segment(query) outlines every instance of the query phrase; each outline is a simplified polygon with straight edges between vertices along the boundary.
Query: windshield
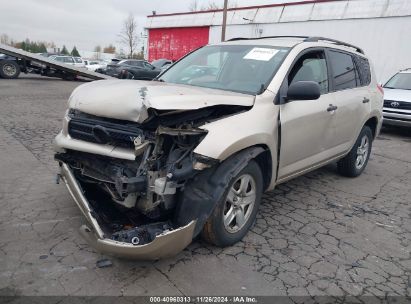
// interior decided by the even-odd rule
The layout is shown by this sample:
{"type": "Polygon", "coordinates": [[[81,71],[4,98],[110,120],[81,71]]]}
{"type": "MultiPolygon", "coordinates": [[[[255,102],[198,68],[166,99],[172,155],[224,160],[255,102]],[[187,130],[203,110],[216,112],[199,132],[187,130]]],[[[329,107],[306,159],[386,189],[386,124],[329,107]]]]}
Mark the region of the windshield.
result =
{"type": "Polygon", "coordinates": [[[220,45],[204,47],[190,54],[164,72],[158,80],[178,84],[184,84],[225,90],[255,95],[264,91],[290,49],[282,47],[245,45],[220,45]]]}
{"type": "Polygon", "coordinates": [[[387,88],[396,89],[411,90],[411,73],[398,73],[392,77],[385,85],[384,87],[387,88]]]}

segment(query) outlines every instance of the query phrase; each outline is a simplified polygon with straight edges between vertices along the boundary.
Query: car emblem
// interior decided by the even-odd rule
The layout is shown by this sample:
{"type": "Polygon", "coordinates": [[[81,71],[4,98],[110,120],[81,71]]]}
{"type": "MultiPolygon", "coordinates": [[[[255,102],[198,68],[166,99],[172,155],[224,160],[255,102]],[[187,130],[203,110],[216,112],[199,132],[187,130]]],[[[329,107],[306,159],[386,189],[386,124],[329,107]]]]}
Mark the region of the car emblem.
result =
{"type": "Polygon", "coordinates": [[[396,101],[394,101],[390,103],[391,107],[394,107],[395,108],[400,106],[400,103],[396,101]]]}
{"type": "Polygon", "coordinates": [[[109,142],[110,138],[110,135],[107,130],[103,126],[99,125],[96,125],[92,127],[92,134],[94,138],[96,141],[97,142],[101,144],[105,144],[109,142]]]}

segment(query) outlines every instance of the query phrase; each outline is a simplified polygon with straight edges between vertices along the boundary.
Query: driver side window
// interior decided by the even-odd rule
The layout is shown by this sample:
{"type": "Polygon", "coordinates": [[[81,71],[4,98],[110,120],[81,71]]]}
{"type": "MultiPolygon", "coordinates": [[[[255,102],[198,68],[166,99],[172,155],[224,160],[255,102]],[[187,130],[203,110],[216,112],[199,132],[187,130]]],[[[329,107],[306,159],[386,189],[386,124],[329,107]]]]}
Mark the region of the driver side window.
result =
{"type": "Polygon", "coordinates": [[[288,77],[288,84],[290,85],[298,81],[314,81],[318,83],[320,87],[321,94],[329,93],[329,82],[327,70],[327,66],[324,51],[314,51],[305,54],[297,60],[288,77]]]}

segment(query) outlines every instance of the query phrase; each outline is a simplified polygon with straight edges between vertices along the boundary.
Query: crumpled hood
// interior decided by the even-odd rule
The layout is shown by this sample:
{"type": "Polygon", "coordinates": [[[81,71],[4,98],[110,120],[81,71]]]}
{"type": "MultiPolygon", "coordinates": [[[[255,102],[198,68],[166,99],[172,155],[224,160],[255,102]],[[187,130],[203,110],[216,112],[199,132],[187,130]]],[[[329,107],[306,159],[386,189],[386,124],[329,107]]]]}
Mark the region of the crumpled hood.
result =
{"type": "Polygon", "coordinates": [[[253,105],[255,97],[250,95],[220,90],[203,88],[192,86],[175,84],[153,81],[119,80],[103,80],[101,81],[94,81],[80,86],[75,89],[71,95],[69,101],[69,108],[76,109],[82,112],[97,116],[132,121],[140,123],[144,121],[148,118],[147,108],[151,108],[159,110],[193,110],[218,105],[228,105],[251,106],[253,105]]]}
{"type": "Polygon", "coordinates": [[[385,100],[402,101],[407,102],[411,102],[411,90],[407,90],[395,89],[384,88],[384,98],[385,100]]]}

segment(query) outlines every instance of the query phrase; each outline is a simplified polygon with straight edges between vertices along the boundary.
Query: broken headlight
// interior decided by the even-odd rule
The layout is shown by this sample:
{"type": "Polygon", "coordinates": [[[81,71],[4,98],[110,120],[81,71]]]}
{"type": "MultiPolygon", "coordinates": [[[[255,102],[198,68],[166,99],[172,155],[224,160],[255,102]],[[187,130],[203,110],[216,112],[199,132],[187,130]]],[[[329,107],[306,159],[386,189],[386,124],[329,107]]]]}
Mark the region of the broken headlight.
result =
{"type": "Polygon", "coordinates": [[[193,155],[193,168],[196,170],[203,170],[211,167],[219,163],[220,162],[216,159],[202,155],[195,153],[193,155]]]}

